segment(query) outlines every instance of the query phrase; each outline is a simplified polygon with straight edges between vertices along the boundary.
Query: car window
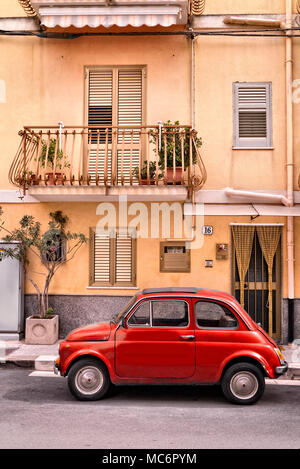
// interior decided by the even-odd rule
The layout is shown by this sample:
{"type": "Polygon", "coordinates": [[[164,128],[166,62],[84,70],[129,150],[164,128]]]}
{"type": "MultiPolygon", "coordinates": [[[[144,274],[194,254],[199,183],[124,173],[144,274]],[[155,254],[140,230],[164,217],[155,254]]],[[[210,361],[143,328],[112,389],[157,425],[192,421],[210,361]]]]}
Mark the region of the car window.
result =
{"type": "Polygon", "coordinates": [[[128,321],[128,325],[137,325],[150,326],[150,301],[145,301],[139,306],[138,306],[134,313],[131,315],[128,321]]]}
{"type": "Polygon", "coordinates": [[[188,314],[188,306],[185,301],[175,300],[166,300],[158,301],[152,301],[152,325],[162,327],[183,327],[187,326],[189,321],[188,314]]]}
{"type": "Polygon", "coordinates": [[[225,306],[217,303],[205,301],[198,301],[195,305],[196,322],[199,327],[210,328],[223,328],[230,329],[238,327],[238,322],[236,318],[232,312],[225,306]]]}

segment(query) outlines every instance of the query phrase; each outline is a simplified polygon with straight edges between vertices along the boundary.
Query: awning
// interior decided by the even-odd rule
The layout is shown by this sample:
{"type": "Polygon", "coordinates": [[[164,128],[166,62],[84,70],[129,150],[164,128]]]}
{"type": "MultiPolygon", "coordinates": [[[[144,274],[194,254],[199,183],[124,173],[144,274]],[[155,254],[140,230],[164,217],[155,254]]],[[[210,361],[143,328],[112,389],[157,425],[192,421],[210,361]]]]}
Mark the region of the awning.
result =
{"type": "Polygon", "coordinates": [[[112,26],[126,27],[127,26],[139,27],[144,25],[150,27],[159,26],[168,27],[173,25],[186,23],[186,16],[179,5],[172,5],[168,6],[152,6],[100,7],[92,7],[88,6],[78,7],[39,7],[39,15],[42,25],[48,28],[53,28],[57,26],[64,28],[72,26],[78,28],[82,28],[88,26],[94,28],[101,26],[108,28],[112,26]]]}

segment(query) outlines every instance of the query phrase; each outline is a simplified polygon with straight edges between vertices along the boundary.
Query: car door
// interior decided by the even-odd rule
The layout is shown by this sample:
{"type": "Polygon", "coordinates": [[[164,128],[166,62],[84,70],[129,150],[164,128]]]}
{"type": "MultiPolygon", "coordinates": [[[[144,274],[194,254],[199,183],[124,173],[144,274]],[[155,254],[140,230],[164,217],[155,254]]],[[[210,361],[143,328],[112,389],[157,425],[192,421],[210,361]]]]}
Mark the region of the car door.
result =
{"type": "Polygon", "coordinates": [[[116,372],[118,376],[129,378],[187,378],[193,376],[195,369],[195,342],[194,321],[190,318],[191,305],[189,300],[178,298],[166,298],[145,299],[135,307],[133,312],[126,318],[125,323],[118,328],[115,335],[116,372]]]}
{"type": "Polygon", "coordinates": [[[201,382],[214,382],[222,364],[232,353],[239,351],[247,339],[246,326],[236,313],[226,304],[220,301],[207,299],[194,300],[195,324],[196,348],[197,379],[201,382]]]}

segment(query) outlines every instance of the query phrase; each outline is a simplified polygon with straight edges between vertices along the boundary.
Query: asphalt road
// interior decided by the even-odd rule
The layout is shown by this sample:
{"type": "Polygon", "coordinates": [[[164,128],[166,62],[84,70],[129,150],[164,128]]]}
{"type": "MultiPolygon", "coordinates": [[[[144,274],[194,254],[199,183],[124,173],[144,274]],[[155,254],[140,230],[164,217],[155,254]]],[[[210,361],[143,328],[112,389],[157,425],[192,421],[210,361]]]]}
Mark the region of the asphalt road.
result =
{"type": "Polygon", "coordinates": [[[28,369],[12,368],[0,365],[0,449],[18,448],[22,449],[39,448],[106,448],[132,448],[205,449],[218,448],[222,449],[243,448],[295,449],[300,447],[300,386],[267,385],[263,398],[253,406],[235,406],[225,400],[218,387],[178,386],[141,386],[119,387],[114,390],[110,397],[102,401],[88,403],[76,401],[69,393],[66,380],[60,377],[31,377],[28,369]]]}

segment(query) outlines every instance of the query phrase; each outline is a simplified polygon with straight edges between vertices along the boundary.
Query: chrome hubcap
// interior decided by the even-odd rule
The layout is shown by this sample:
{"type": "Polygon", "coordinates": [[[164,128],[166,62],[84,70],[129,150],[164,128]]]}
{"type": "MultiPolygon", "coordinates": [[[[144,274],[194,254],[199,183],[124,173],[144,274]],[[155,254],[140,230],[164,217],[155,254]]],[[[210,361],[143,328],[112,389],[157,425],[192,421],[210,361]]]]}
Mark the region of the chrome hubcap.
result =
{"type": "Polygon", "coordinates": [[[88,395],[94,394],[100,390],[103,385],[103,375],[101,371],[96,367],[92,366],[88,366],[83,368],[78,371],[75,377],[75,381],[77,389],[82,393],[88,395]]]}
{"type": "Polygon", "coordinates": [[[259,386],[258,381],[255,375],[250,372],[242,371],[237,373],[231,378],[230,385],[230,390],[234,396],[240,399],[249,399],[253,397],[257,392],[259,386]]]}

